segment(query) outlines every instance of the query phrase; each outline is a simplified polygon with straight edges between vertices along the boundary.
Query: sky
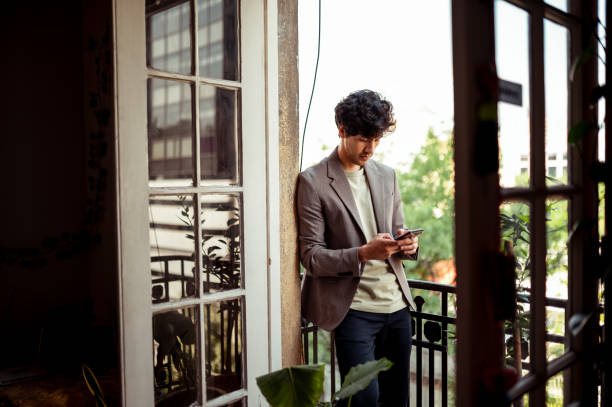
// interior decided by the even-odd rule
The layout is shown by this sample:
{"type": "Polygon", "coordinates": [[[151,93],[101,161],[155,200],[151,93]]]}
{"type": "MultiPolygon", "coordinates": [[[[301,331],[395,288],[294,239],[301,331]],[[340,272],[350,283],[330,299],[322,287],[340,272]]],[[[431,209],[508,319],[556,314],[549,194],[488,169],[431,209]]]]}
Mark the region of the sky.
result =
{"type": "MultiPolygon", "coordinates": [[[[308,121],[302,168],[315,164],[330,153],[324,147],[331,149],[339,143],[334,118],[334,107],[344,97],[354,90],[371,89],[380,93],[393,104],[397,123],[396,130],[381,142],[377,154],[384,154],[384,162],[395,167],[407,167],[421,147],[430,126],[439,132],[452,129],[453,104],[450,0],[431,0],[420,2],[401,0],[379,0],[375,3],[370,0],[322,0],[321,45],[319,66],[315,91],[308,121]]],[[[312,86],[317,53],[318,0],[301,0],[299,6],[300,138],[302,133],[312,86]]]]}
{"type": "MultiPolygon", "coordinates": [[[[412,0],[322,0],[320,57],[315,91],[308,120],[303,157],[303,169],[316,163],[329,154],[329,150],[339,144],[333,109],[342,98],[355,90],[368,88],[379,92],[394,105],[397,124],[396,131],[382,141],[375,156],[389,165],[406,170],[419,150],[430,126],[437,135],[453,129],[453,92],[450,0],[432,0],[416,2],[412,0]]],[[[529,152],[528,14],[505,2],[496,0],[496,58],[499,77],[521,84],[523,88],[523,106],[499,104],[500,146],[502,153],[502,186],[512,186],[522,164],[519,157],[529,152]]],[[[568,70],[567,30],[557,24],[545,22],[545,78],[547,153],[556,153],[558,169],[563,165],[561,158],[567,150],[567,76],[561,66],[568,70]]],[[[312,86],[317,54],[318,0],[301,0],[299,4],[299,21],[300,139],[302,135],[312,86]]],[[[547,0],[549,4],[565,9],[567,0],[547,0]]]]}

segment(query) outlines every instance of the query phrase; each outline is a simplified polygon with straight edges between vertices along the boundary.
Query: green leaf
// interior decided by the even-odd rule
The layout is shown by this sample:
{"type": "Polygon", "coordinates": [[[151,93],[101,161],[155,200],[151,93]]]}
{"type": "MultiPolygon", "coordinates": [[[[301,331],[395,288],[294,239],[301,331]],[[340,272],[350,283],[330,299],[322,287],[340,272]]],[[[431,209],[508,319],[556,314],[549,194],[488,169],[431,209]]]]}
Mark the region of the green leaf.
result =
{"type": "Polygon", "coordinates": [[[324,371],[325,365],[311,365],[297,366],[285,368],[256,378],[257,385],[268,402],[273,407],[312,407],[316,405],[323,391],[324,371]]]}
{"type": "Polygon", "coordinates": [[[497,121],[498,116],[497,109],[497,102],[488,102],[490,103],[485,103],[479,106],[479,117],[480,121],[497,121]]]}
{"type": "Polygon", "coordinates": [[[226,231],[224,235],[229,238],[232,239],[238,238],[240,235],[240,225],[231,225],[226,231]]]}
{"type": "Polygon", "coordinates": [[[573,336],[578,336],[582,330],[589,320],[592,315],[592,313],[587,314],[577,313],[570,318],[568,325],[573,336]]]}
{"type": "Polygon", "coordinates": [[[576,233],[582,229],[591,225],[593,223],[587,219],[582,219],[580,220],[575,222],[570,231],[566,240],[566,243],[570,243],[576,233]]]}
{"type": "Polygon", "coordinates": [[[82,367],[82,374],[88,388],[90,392],[94,398],[96,402],[97,407],[107,407],[102,390],[93,372],[87,365],[83,364],[82,367]]]}
{"type": "Polygon", "coordinates": [[[575,75],[580,68],[591,58],[595,55],[594,48],[591,44],[590,46],[584,49],[581,53],[574,61],[570,70],[569,79],[573,82],[575,75]]]}
{"type": "Polygon", "coordinates": [[[215,250],[217,250],[221,248],[218,246],[212,246],[207,249],[207,254],[209,255],[215,250]]]}
{"type": "Polygon", "coordinates": [[[366,388],[375,377],[382,371],[390,369],[393,363],[384,357],[378,360],[371,361],[352,367],[345,378],[341,388],[334,396],[332,400],[347,398],[366,388]]]}
{"type": "Polygon", "coordinates": [[[586,136],[594,127],[592,122],[581,121],[583,122],[576,123],[571,129],[568,135],[568,142],[573,145],[586,136]]]}
{"type": "Polygon", "coordinates": [[[177,217],[178,219],[186,225],[189,226],[191,226],[191,224],[188,220],[187,218],[187,220],[178,216],[177,217]]]}

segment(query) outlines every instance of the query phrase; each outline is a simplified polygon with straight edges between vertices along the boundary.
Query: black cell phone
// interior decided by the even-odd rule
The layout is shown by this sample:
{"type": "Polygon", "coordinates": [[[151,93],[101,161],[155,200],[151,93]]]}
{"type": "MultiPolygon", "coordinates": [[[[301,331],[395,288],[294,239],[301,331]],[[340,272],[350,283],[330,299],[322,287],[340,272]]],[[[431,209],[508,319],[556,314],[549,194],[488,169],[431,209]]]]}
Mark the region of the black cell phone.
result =
{"type": "Polygon", "coordinates": [[[420,228],[417,229],[409,230],[403,234],[399,236],[395,237],[395,240],[400,240],[410,236],[417,236],[424,232],[424,229],[420,228]]]}

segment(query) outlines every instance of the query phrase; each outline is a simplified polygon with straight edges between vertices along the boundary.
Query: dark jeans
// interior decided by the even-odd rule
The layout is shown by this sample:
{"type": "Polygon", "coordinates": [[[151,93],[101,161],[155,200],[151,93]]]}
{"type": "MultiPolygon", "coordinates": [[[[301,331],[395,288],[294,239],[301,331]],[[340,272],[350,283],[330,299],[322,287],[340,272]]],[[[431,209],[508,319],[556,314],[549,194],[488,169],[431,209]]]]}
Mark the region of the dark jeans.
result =
{"type": "MultiPolygon", "coordinates": [[[[394,363],[391,369],[380,373],[377,379],[372,380],[368,387],[354,395],[351,402],[351,407],[404,407],[408,406],[409,388],[409,376],[412,333],[411,313],[407,307],[399,311],[389,314],[358,311],[350,309],[343,321],[334,331],[336,351],[340,373],[343,381],[350,368],[358,364],[385,357],[394,363]]],[[[340,401],[339,406],[347,406],[348,398],[340,401]]]]}

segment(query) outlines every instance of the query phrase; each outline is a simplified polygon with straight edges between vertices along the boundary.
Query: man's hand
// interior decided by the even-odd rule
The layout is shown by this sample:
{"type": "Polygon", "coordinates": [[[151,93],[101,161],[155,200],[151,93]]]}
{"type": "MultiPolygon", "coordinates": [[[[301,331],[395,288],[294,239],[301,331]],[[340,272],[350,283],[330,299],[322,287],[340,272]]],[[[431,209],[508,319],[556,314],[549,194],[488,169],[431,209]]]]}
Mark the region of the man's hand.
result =
{"type": "MultiPolygon", "coordinates": [[[[418,236],[409,236],[401,240],[396,241],[399,246],[399,251],[404,255],[412,255],[416,253],[419,246],[418,243],[418,236]]],[[[408,231],[408,229],[399,229],[395,235],[400,236],[408,231]]]]}
{"type": "Polygon", "coordinates": [[[372,240],[358,249],[359,261],[364,262],[370,260],[384,260],[392,256],[392,255],[400,250],[399,242],[394,240],[388,233],[382,233],[376,235],[372,240]]]}

